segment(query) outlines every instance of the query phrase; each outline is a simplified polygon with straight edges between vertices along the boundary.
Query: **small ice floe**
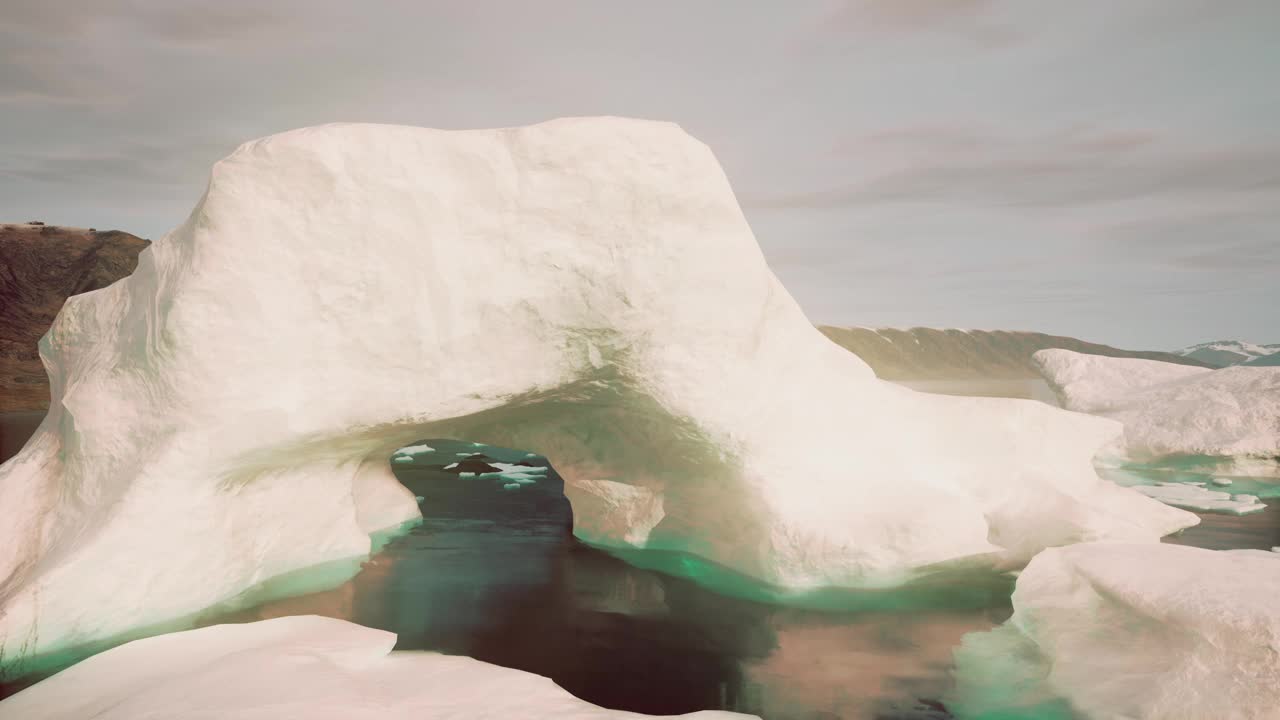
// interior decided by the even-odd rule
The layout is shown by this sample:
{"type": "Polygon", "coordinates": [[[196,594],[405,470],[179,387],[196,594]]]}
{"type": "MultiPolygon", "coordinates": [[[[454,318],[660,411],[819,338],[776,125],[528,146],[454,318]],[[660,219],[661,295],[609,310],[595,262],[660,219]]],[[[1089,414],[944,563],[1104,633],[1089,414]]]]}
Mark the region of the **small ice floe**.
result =
{"type": "Polygon", "coordinates": [[[391,458],[391,462],[400,464],[413,462],[413,457],[408,455],[396,455],[391,458]]]}
{"type": "Polygon", "coordinates": [[[530,458],[539,457],[537,453],[530,452],[525,454],[525,458],[530,458]]]}
{"type": "Polygon", "coordinates": [[[460,472],[459,475],[461,477],[476,477],[478,473],[470,472],[460,472]]]}
{"type": "Polygon", "coordinates": [[[521,489],[522,485],[519,483],[514,482],[510,483],[507,483],[502,486],[504,490],[508,491],[521,489]]]}
{"type": "Polygon", "coordinates": [[[512,464],[506,463],[492,463],[498,472],[485,474],[520,484],[532,484],[546,477],[547,467],[529,465],[521,463],[512,464]]]}
{"type": "Polygon", "coordinates": [[[417,495],[416,494],[415,499],[418,503],[422,503],[425,499],[425,496],[417,495]]]}
{"type": "Polygon", "coordinates": [[[425,444],[418,444],[420,445],[407,446],[399,449],[396,453],[398,455],[414,455],[434,452],[435,449],[425,444]]]}
{"type": "Polygon", "coordinates": [[[1271,552],[1276,553],[1280,553],[1280,546],[1270,548],[1271,552]]]}
{"type": "Polygon", "coordinates": [[[1212,484],[1216,486],[1227,486],[1231,485],[1233,481],[1228,478],[1221,478],[1215,477],[1211,479],[1212,484]]]}
{"type": "Polygon", "coordinates": [[[1163,482],[1152,485],[1134,485],[1132,489],[1166,504],[1184,509],[1208,512],[1220,512],[1240,515],[1262,511],[1266,507],[1257,496],[1244,494],[1232,495],[1226,492],[1211,490],[1186,483],[1163,482]]]}
{"type": "Polygon", "coordinates": [[[457,468],[458,464],[457,462],[446,465],[443,469],[448,470],[452,469],[457,468]]]}

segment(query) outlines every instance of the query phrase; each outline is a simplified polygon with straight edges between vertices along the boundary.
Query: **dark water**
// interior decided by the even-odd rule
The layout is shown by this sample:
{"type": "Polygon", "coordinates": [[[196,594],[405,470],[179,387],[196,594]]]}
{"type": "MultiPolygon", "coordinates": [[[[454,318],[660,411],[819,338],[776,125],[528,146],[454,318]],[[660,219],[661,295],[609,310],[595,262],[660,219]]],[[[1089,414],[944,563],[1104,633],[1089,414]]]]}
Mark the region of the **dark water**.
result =
{"type": "MultiPolygon", "coordinates": [[[[966,632],[989,629],[1008,616],[1008,582],[996,580],[978,590],[921,602],[891,598],[869,610],[840,612],[788,608],[725,596],[682,578],[636,567],[572,538],[571,513],[554,470],[537,483],[507,490],[502,479],[460,478],[438,468],[472,445],[427,440],[437,453],[419,456],[417,465],[393,465],[401,481],[421,499],[425,522],[372,557],[356,577],[335,589],[203,618],[202,624],[248,621],[304,613],[327,615],[396,632],[399,649],[425,649],[463,655],[547,676],[577,696],[606,707],[656,714],[671,714],[717,708],[762,714],[774,718],[851,718],[916,719],[950,717],[937,700],[949,686],[951,650],[966,632]]],[[[493,457],[504,451],[483,447],[493,457]]]]}
{"type": "MultiPolygon", "coordinates": [[[[1010,614],[1008,578],[984,579],[959,592],[907,591],[865,598],[840,611],[791,608],[729,596],[677,576],[638,567],[573,539],[571,512],[554,469],[536,482],[513,489],[505,478],[459,477],[440,468],[465,453],[482,450],[498,460],[546,462],[520,453],[447,441],[427,441],[437,450],[409,464],[392,463],[398,477],[420,500],[425,522],[369,558],[355,577],[333,589],[205,615],[199,623],[243,622],[293,614],[321,614],[396,632],[399,649],[423,649],[458,654],[547,676],[575,695],[602,706],[656,714],[720,708],[782,719],[871,718],[878,720],[935,720],[951,717],[939,700],[951,687],[952,652],[964,634],[993,628],[1010,614]]],[[[1271,498],[1266,512],[1243,516],[1202,514],[1202,524],[1166,540],[1218,549],[1280,546],[1280,506],[1271,498]]],[[[0,699],[21,687],[0,685],[0,699]]],[[[19,432],[34,425],[24,416],[19,432]]]]}

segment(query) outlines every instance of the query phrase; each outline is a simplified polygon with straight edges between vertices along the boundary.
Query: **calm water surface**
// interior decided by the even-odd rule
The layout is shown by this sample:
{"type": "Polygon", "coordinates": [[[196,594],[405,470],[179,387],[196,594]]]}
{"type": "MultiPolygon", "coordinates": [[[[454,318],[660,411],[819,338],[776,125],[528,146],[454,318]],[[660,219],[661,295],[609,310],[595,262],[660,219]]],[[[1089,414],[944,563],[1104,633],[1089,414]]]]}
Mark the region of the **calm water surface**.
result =
{"type": "MultiPolygon", "coordinates": [[[[396,632],[399,649],[423,649],[459,654],[548,676],[577,696],[603,706],[663,715],[719,707],[781,718],[871,718],[919,720],[950,717],[938,700],[949,686],[951,650],[966,632],[990,629],[1008,616],[1010,583],[1001,577],[920,599],[883,594],[862,611],[823,611],[789,608],[722,595],[685,579],[636,567],[572,538],[570,508],[553,469],[544,479],[515,491],[501,479],[462,478],[439,469],[459,452],[474,451],[470,443],[431,442],[438,452],[419,456],[415,465],[394,465],[398,478],[420,498],[425,522],[372,557],[357,576],[335,589],[202,618],[202,624],[248,621],[304,613],[327,615],[396,632]]],[[[524,453],[480,448],[496,460],[522,458],[524,453]]]]}

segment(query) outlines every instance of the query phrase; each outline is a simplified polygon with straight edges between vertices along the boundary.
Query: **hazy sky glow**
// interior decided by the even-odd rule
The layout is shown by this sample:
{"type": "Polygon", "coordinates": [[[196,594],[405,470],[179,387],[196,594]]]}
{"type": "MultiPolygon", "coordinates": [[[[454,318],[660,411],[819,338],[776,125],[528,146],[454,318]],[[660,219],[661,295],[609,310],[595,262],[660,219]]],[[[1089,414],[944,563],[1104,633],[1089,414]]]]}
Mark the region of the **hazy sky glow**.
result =
{"type": "Polygon", "coordinates": [[[388,122],[448,128],[509,126],[567,115],[615,114],[676,121],[715,149],[773,266],[814,321],[833,324],[1035,329],[1130,347],[1157,348],[1228,337],[1280,343],[1280,3],[1273,0],[1160,0],[1068,3],[1051,0],[863,0],[799,2],[680,1],[486,2],[155,2],[0,0],[0,220],[118,228],[155,239],[182,220],[203,190],[209,165],[245,140],[296,127],[334,121],[388,122]]]}

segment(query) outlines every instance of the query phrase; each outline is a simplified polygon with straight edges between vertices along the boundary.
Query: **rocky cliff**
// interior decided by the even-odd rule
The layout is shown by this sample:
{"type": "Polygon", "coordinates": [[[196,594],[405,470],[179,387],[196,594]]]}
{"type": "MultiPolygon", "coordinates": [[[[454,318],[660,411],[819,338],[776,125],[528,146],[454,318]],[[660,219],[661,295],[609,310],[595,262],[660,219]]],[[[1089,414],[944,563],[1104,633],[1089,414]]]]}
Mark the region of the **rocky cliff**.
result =
{"type": "Polygon", "coordinates": [[[132,272],[136,265],[138,253],[150,243],[129,233],[28,223],[24,224],[0,224],[0,412],[45,409],[49,401],[48,381],[38,353],[38,340],[47,331],[66,297],[104,287],[132,272]]]}

